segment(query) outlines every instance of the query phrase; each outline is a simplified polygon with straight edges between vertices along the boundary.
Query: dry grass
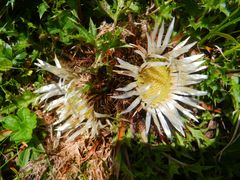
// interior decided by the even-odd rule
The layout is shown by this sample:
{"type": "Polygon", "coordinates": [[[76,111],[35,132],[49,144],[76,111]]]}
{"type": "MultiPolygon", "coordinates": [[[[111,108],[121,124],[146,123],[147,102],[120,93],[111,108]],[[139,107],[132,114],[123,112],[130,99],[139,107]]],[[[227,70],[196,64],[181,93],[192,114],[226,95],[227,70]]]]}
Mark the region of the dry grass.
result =
{"type": "Polygon", "coordinates": [[[40,156],[38,160],[30,162],[25,168],[21,170],[21,178],[26,179],[40,179],[44,177],[47,179],[55,179],[66,180],[70,178],[76,179],[80,178],[91,179],[107,179],[111,175],[112,157],[111,159],[112,150],[111,143],[112,139],[109,132],[105,131],[106,132],[102,132],[98,139],[90,139],[86,136],[82,136],[72,142],[61,141],[58,147],[54,150],[53,144],[56,139],[48,140],[46,146],[46,156],[40,156]]]}

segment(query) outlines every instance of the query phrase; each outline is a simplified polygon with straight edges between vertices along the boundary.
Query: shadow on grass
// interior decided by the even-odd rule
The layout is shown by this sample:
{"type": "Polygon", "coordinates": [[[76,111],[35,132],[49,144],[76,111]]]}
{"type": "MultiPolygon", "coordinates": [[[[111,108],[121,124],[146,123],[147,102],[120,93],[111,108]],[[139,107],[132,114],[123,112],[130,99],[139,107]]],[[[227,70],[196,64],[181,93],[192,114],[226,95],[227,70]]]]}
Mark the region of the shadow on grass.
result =
{"type": "Polygon", "coordinates": [[[193,179],[240,179],[240,158],[239,154],[240,150],[240,141],[239,139],[222,153],[221,159],[219,159],[219,153],[224,147],[221,142],[223,140],[217,137],[213,139],[212,144],[205,148],[198,148],[197,142],[193,141],[191,142],[192,146],[191,149],[181,146],[173,144],[162,144],[154,146],[152,145],[141,143],[131,139],[125,139],[117,144],[117,150],[115,158],[116,163],[114,171],[118,173],[114,175],[110,179],[131,179],[193,179]]]}

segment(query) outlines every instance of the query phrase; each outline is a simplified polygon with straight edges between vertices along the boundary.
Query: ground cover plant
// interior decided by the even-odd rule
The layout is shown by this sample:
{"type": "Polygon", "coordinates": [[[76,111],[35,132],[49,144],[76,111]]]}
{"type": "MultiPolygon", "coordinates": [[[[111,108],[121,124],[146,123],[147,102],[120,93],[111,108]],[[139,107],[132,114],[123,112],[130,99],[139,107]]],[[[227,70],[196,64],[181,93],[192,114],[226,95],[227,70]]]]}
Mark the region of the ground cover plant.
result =
{"type": "Polygon", "coordinates": [[[12,0],[2,0],[0,4],[0,150],[0,179],[175,179],[179,178],[192,179],[236,179],[240,177],[239,151],[240,147],[239,133],[240,117],[239,53],[240,47],[240,2],[236,0],[186,0],[182,1],[166,0],[135,0],[94,0],[88,1],[72,0],[46,1],[12,0]]]}

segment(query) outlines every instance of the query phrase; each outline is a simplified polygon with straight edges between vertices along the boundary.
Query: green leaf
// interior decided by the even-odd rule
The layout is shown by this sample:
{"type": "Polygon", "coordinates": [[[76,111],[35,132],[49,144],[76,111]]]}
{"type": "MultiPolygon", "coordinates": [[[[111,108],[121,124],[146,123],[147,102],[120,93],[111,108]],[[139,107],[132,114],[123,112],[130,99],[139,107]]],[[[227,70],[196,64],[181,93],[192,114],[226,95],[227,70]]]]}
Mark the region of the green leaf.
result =
{"type": "Polygon", "coordinates": [[[233,101],[234,107],[235,110],[239,110],[240,106],[240,88],[239,81],[239,77],[233,76],[232,76],[231,81],[231,93],[233,101]]]}
{"type": "Polygon", "coordinates": [[[126,0],[128,1],[122,0],[114,0],[113,3],[112,7],[110,6],[106,0],[99,0],[98,2],[101,9],[105,11],[106,14],[113,19],[115,25],[116,25],[118,18],[121,15],[119,14],[123,14],[131,4],[132,2],[132,0],[126,0]]]}
{"type": "Polygon", "coordinates": [[[23,35],[20,36],[24,36],[20,38],[23,38],[17,42],[14,46],[13,48],[16,54],[22,53],[22,52],[26,50],[26,48],[30,47],[31,45],[28,41],[27,39],[28,38],[23,35]]]}
{"type": "Polygon", "coordinates": [[[21,119],[23,124],[30,129],[32,129],[36,128],[36,116],[33,112],[32,114],[28,108],[21,108],[17,113],[18,117],[21,119]]]}
{"type": "Polygon", "coordinates": [[[15,58],[13,59],[18,60],[22,60],[26,58],[28,54],[26,52],[22,52],[22,53],[17,54],[15,58]]]}
{"type": "Polygon", "coordinates": [[[32,54],[30,56],[31,59],[33,60],[37,59],[39,55],[39,51],[35,50],[33,50],[32,54]]]}
{"type": "Polygon", "coordinates": [[[1,113],[2,114],[9,114],[15,111],[18,107],[14,104],[11,104],[7,106],[2,108],[1,113]]]}
{"type": "Polygon", "coordinates": [[[3,126],[5,129],[9,129],[15,131],[17,131],[19,128],[19,121],[20,121],[18,117],[13,115],[10,115],[6,117],[3,119],[3,126]]]}
{"type": "Polygon", "coordinates": [[[74,19],[70,18],[68,19],[70,20],[75,23],[73,24],[78,31],[78,33],[79,34],[70,36],[77,39],[78,38],[79,38],[86,42],[87,43],[91,43],[89,44],[95,45],[95,38],[92,33],[87,31],[87,29],[86,29],[81,25],[77,23],[74,19]]]}
{"type": "Polygon", "coordinates": [[[97,40],[97,48],[105,52],[109,49],[114,48],[118,48],[122,46],[122,42],[120,40],[121,29],[117,29],[113,32],[108,32],[106,33],[97,40]]]}
{"type": "MultiPolygon", "coordinates": [[[[31,143],[29,145],[26,149],[18,154],[18,159],[17,157],[16,163],[19,167],[23,167],[27,165],[29,162],[29,161],[33,160],[37,160],[37,158],[38,158],[40,154],[44,153],[44,149],[42,144],[37,141],[40,141],[36,139],[35,139],[37,142],[31,143]]],[[[35,136],[34,138],[36,138],[35,136]]]]}
{"type": "Polygon", "coordinates": [[[115,17],[118,16],[119,16],[119,15],[123,9],[125,4],[125,0],[117,0],[117,7],[115,15],[115,17]]]}
{"type": "Polygon", "coordinates": [[[113,14],[110,6],[107,2],[106,0],[99,0],[98,2],[100,6],[109,16],[110,17],[114,20],[115,19],[114,14],[113,14]]]}
{"type": "Polygon", "coordinates": [[[29,91],[25,91],[22,96],[18,97],[16,100],[17,105],[19,108],[24,107],[28,107],[29,105],[30,104],[36,100],[34,99],[38,96],[37,95],[29,91]]]}
{"type": "Polygon", "coordinates": [[[90,20],[89,27],[89,31],[95,39],[97,32],[97,31],[96,27],[91,18],[90,20]]]}
{"type": "Polygon", "coordinates": [[[239,42],[232,36],[228,34],[219,32],[216,32],[212,34],[212,37],[217,36],[219,36],[232,41],[237,44],[239,44],[239,42]]]}
{"type": "Polygon", "coordinates": [[[28,107],[29,105],[30,104],[34,102],[36,97],[37,97],[37,95],[29,91],[25,91],[22,96],[18,97],[14,97],[15,101],[13,102],[16,102],[2,108],[1,111],[2,114],[9,114],[14,112],[17,108],[28,107]]]}
{"type": "Polygon", "coordinates": [[[25,150],[20,153],[16,162],[17,165],[21,167],[22,167],[26,166],[30,159],[31,152],[31,148],[26,148],[25,150]]]}
{"type": "Polygon", "coordinates": [[[89,33],[84,27],[80,26],[78,28],[79,34],[76,36],[78,36],[87,43],[94,44],[94,36],[93,38],[92,34],[89,33]]]}
{"type": "Polygon", "coordinates": [[[216,10],[220,10],[218,11],[222,12],[227,16],[229,16],[230,13],[228,9],[227,10],[226,0],[205,0],[204,5],[205,8],[209,11],[216,10]]]}
{"type": "Polygon", "coordinates": [[[21,126],[21,129],[20,129],[14,133],[10,136],[10,141],[14,141],[15,143],[28,142],[31,140],[32,136],[32,130],[28,129],[24,128],[26,127],[21,126]]]}
{"type": "Polygon", "coordinates": [[[235,24],[240,21],[240,17],[238,16],[234,19],[233,18],[237,15],[239,14],[240,10],[240,7],[238,7],[238,8],[223,20],[222,21],[221,23],[216,26],[215,27],[215,28],[210,31],[205,37],[203,37],[199,43],[201,45],[207,40],[212,38],[212,34],[217,32],[221,32],[224,29],[234,24],[235,24]]]}
{"type": "Polygon", "coordinates": [[[41,3],[38,7],[38,11],[40,19],[41,19],[43,15],[47,10],[49,7],[49,6],[44,0],[43,3],[41,3]]]}
{"type": "Polygon", "coordinates": [[[12,67],[12,63],[9,59],[2,57],[0,57],[0,71],[7,71],[11,69],[12,67]]]}
{"type": "Polygon", "coordinates": [[[4,49],[3,47],[3,52],[2,53],[6,56],[4,57],[11,58],[12,58],[13,55],[12,48],[8,43],[3,43],[4,49]]]}
{"type": "Polygon", "coordinates": [[[129,7],[130,10],[135,13],[140,13],[140,9],[141,10],[139,3],[138,5],[138,2],[135,2],[131,3],[131,5],[129,7]]]}
{"type": "Polygon", "coordinates": [[[17,116],[13,115],[10,115],[2,119],[3,127],[6,129],[12,130],[13,132],[10,137],[10,140],[16,142],[14,143],[19,143],[23,141],[27,142],[31,140],[32,136],[32,132],[35,127],[36,129],[36,123],[37,123],[36,119],[36,115],[29,110],[28,108],[24,107],[20,109],[19,109],[17,113],[17,116]]]}

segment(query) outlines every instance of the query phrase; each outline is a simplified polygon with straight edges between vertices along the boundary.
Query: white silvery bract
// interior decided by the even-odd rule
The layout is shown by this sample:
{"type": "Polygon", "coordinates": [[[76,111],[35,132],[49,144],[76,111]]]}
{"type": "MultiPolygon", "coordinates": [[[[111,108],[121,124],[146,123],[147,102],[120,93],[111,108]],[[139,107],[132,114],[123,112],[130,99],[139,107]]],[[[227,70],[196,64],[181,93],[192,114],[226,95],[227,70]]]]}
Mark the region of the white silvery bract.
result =
{"type": "Polygon", "coordinates": [[[88,100],[82,91],[82,88],[85,84],[83,80],[61,67],[61,65],[56,56],[54,60],[56,65],[57,66],[53,66],[43,61],[38,59],[38,63],[34,64],[42,69],[50,72],[54,74],[59,77],[59,82],[46,85],[42,87],[34,92],[40,94],[37,100],[38,103],[44,103],[45,111],[55,111],[58,119],[53,123],[56,127],[57,135],[58,139],[64,133],[68,134],[67,140],[69,141],[74,140],[77,136],[82,135],[87,135],[90,137],[94,137],[98,134],[99,130],[105,127],[98,118],[103,117],[103,115],[95,112],[93,107],[88,100]]]}
{"type": "Polygon", "coordinates": [[[115,65],[123,70],[115,70],[119,74],[129,76],[134,78],[134,81],[123,87],[115,90],[123,92],[122,94],[113,96],[113,98],[120,99],[135,97],[135,98],[128,108],[124,110],[121,114],[132,112],[137,107],[146,111],[145,124],[146,128],[145,133],[149,133],[152,119],[160,133],[164,132],[167,137],[171,138],[172,130],[175,129],[183,135],[185,135],[184,130],[184,116],[195,121],[198,121],[189,108],[187,107],[192,107],[200,109],[203,109],[192,96],[202,96],[207,94],[207,92],[195,90],[191,86],[199,83],[203,80],[207,79],[207,76],[199,73],[199,72],[207,67],[203,66],[204,60],[202,60],[203,54],[193,55],[185,58],[184,53],[188,52],[196,43],[186,44],[189,38],[181,42],[173,48],[170,43],[169,43],[174,24],[174,18],[164,35],[164,23],[162,23],[160,30],[157,24],[151,34],[147,34],[147,50],[140,46],[133,45],[138,48],[135,52],[139,54],[143,59],[143,63],[139,66],[131,64],[121,59],[117,59],[119,65],[115,65]]]}

